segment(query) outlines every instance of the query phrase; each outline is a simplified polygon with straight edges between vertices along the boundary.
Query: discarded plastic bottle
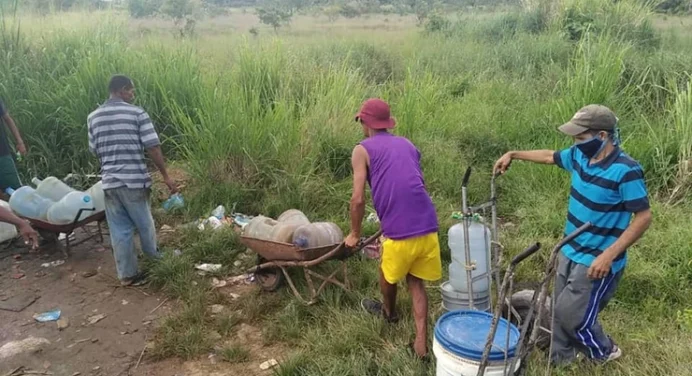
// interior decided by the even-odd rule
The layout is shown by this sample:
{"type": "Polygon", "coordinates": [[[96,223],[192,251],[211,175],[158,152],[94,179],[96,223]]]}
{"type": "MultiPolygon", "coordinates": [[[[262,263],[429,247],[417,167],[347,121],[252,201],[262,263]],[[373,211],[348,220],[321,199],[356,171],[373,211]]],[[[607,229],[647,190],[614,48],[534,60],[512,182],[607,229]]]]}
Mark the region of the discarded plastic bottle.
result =
{"type": "Polygon", "coordinates": [[[212,215],[218,219],[221,220],[225,217],[225,208],[223,205],[219,205],[212,211],[212,215]]]}
{"type": "Polygon", "coordinates": [[[164,210],[168,212],[172,210],[177,209],[184,207],[184,200],[181,194],[177,193],[172,195],[162,204],[164,210]]]}

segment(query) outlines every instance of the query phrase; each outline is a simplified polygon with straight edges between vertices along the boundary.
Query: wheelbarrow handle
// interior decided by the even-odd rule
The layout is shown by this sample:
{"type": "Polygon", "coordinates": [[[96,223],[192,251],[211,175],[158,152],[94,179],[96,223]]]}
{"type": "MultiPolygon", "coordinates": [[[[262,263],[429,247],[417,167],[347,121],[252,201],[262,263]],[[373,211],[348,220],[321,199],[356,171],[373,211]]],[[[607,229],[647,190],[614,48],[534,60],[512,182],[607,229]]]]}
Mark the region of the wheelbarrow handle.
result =
{"type": "Polygon", "coordinates": [[[524,260],[532,255],[536,252],[541,248],[541,244],[538,242],[527,248],[519,254],[514,257],[511,261],[511,266],[515,266],[524,260]]]}

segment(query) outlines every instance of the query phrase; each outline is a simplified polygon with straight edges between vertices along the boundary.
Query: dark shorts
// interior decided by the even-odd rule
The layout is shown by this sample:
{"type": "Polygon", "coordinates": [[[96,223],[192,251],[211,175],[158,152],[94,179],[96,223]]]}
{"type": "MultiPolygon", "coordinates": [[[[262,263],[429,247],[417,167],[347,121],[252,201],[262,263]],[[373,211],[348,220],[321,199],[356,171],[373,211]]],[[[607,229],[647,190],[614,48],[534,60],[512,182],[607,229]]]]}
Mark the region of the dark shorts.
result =
{"type": "Polygon", "coordinates": [[[22,186],[16,167],[13,157],[10,155],[6,155],[4,156],[0,156],[0,188],[3,192],[7,188],[17,189],[22,186]]]}

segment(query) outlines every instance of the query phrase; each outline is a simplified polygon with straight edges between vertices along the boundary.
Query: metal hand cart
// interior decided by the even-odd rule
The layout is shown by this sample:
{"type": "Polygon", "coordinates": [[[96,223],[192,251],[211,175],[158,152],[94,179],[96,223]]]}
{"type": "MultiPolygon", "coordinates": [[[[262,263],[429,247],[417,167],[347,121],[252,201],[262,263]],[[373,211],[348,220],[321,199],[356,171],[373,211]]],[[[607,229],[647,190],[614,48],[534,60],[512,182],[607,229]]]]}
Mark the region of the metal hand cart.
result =
{"type": "Polygon", "coordinates": [[[526,369],[526,362],[529,355],[538,344],[540,332],[547,333],[550,337],[550,344],[552,348],[552,330],[541,325],[549,315],[552,326],[553,313],[546,310],[546,302],[549,297],[548,292],[549,285],[556,277],[558,255],[562,247],[591,227],[591,223],[587,222],[558,242],[552,250],[546,266],[543,279],[540,281],[539,288],[535,290],[527,315],[522,318],[514,311],[508,298],[512,295],[515,272],[518,264],[538,251],[541,247],[540,243],[536,243],[523,251],[512,259],[504,276],[503,281],[498,290],[499,295],[490,329],[477,375],[482,376],[489,362],[489,357],[497,328],[504,306],[508,306],[506,316],[509,321],[513,315],[520,326],[520,334],[514,358],[510,360],[507,356],[507,350],[509,346],[509,330],[511,326],[507,324],[507,343],[504,347],[505,354],[503,375],[523,375],[526,369]]]}

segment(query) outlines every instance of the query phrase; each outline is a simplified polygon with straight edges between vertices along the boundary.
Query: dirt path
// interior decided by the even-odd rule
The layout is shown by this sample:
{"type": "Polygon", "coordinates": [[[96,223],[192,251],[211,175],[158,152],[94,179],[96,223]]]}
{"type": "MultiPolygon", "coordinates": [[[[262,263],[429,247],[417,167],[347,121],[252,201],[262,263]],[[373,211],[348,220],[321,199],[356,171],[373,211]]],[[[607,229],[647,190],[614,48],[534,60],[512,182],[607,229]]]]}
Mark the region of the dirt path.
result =
{"type": "MultiPolygon", "coordinates": [[[[29,351],[0,360],[0,375],[5,375],[20,367],[57,376],[94,375],[150,375],[154,376],[243,374],[248,376],[267,375],[272,371],[260,371],[259,364],[285,352],[277,346],[262,346],[260,329],[244,324],[228,338],[221,338],[219,346],[236,341],[250,345],[250,360],[241,364],[229,364],[215,356],[205,356],[193,361],[170,359],[154,363],[144,356],[140,366],[134,369],[147,342],[151,342],[156,324],[171,311],[172,302],[161,304],[164,298],[145,288],[121,288],[115,277],[115,268],[109,245],[87,242],[72,249],[71,256],[62,265],[45,267],[41,264],[64,260],[63,254],[45,248],[36,253],[29,253],[23,248],[0,246],[0,306],[16,305],[24,299],[26,304],[35,297],[35,301],[18,312],[0,309],[0,347],[14,341],[20,341],[30,337],[44,339],[50,343],[42,344],[39,351],[29,351]],[[56,322],[37,323],[32,315],[56,309],[61,310],[61,317],[69,320],[69,327],[60,330],[56,322]],[[101,320],[90,325],[89,320],[104,314],[101,320]]],[[[240,294],[253,290],[255,286],[244,286],[240,294]]]]}
{"type": "Polygon", "coordinates": [[[143,290],[120,287],[115,277],[114,263],[109,246],[88,242],[73,249],[71,256],[63,265],[42,268],[41,264],[64,259],[61,253],[44,250],[29,254],[26,249],[0,249],[0,303],[8,303],[21,299],[37,298],[33,303],[19,312],[0,310],[0,345],[30,337],[43,338],[50,342],[39,353],[27,352],[0,361],[0,374],[5,374],[18,367],[49,372],[55,375],[111,375],[127,374],[130,367],[136,363],[145,344],[145,337],[150,335],[158,317],[165,315],[168,307],[162,307],[150,316],[151,311],[161,303],[160,298],[143,290]],[[56,322],[39,323],[32,318],[34,314],[60,308],[62,318],[67,318],[70,325],[60,331],[56,322]],[[100,321],[90,324],[89,319],[99,315],[106,315],[100,321]]]}

